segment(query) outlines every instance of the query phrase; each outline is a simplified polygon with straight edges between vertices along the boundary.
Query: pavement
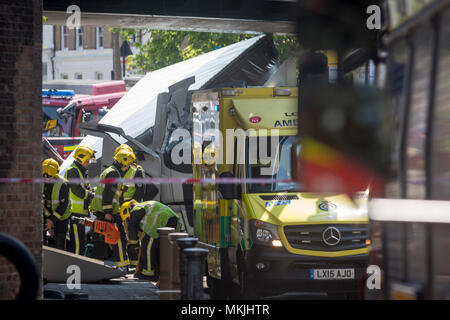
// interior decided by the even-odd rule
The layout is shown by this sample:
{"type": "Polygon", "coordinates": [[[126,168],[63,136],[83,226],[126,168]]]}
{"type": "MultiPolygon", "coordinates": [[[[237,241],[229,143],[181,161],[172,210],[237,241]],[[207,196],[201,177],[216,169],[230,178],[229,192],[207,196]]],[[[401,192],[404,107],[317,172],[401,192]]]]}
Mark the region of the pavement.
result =
{"type": "Polygon", "coordinates": [[[81,284],[81,289],[69,289],[66,283],[48,283],[44,285],[44,300],[51,300],[63,299],[70,300],[160,300],[160,294],[155,282],[139,279],[134,277],[133,274],[127,274],[126,276],[119,278],[112,279],[98,283],[81,284]]]}

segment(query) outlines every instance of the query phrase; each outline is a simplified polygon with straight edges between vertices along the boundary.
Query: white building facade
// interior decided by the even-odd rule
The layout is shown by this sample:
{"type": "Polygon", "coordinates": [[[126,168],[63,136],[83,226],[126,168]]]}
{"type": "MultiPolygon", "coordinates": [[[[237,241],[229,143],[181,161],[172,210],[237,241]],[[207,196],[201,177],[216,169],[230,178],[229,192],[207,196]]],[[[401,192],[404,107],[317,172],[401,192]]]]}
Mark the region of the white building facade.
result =
{"type": "MultiPolygon", "coordinates": [[[[43,70],[43,81],[50,80],[113,80],[113,45],[112,34],[107,27],[82,27],[70,30],[67,26],[57,26],[43,25],[43,52],[42,56],[43,70]]],[[[134,70],[127,70],[126,75],[131,74],[135,76],[134,70]]],[[[136,53],[135,47],[131,44],[131,50],[136,53]]]]}

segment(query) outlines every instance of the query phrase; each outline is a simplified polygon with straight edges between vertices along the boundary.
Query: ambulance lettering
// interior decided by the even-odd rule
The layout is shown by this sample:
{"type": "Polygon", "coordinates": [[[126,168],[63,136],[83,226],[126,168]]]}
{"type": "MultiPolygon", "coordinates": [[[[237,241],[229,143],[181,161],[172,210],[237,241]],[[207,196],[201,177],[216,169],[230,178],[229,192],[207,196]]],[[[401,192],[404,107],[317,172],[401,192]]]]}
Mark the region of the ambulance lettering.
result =
{"type": "Polygon", "coordinates": [[[275,129],[277,127],[296,127],[297,125],[298,120],[296,119],[291,119],[289,120],[277,120],[274,125],[275,129]]]}

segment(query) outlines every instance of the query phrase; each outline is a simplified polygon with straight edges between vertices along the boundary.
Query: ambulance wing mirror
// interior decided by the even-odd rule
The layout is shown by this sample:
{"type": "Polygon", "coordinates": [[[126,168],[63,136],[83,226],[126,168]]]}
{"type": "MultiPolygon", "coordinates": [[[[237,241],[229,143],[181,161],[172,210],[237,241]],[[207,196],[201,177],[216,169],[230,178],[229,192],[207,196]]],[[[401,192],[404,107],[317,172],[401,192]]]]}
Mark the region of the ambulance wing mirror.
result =
{"type": "MultiPolygon", "coordinates": [[[[239,184],[231,183],[219,183],[218,185],[218,189],[224,200],[231,200],[238,199],[240,195],[241,186],[239,184]]],[[[234,174],[231,172],[226,171],[228,172],[222,172],[219,176],[219,178],[223,178],[225,179],[230,178],[234,178],[234,174]]]]}

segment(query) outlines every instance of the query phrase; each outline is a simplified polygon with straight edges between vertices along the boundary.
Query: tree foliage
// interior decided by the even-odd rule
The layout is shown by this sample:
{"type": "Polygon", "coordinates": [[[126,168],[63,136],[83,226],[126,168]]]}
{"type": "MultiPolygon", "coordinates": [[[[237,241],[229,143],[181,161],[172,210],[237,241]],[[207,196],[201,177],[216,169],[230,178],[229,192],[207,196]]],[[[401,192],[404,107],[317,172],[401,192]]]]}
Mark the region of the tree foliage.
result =
{"type": "Polygon", "coordinates": [[[290,57],[296,57],[298,56],[300,51],[300,47],[296,37],[294,36],[276,36],[276,34],[273,38],[275,47],[276,47],[279,53],[279,54],[280,63],[282,63],[287,59],[290,57]]]}
{"type": "MultiPolygon", "coordinates": [[[[132,38],[137,39],[139,34],[150,33],[150,40],[144,43],[137,41],[133,42],[135,46],[140,52],[129,57],[129,64],[130,68],[138,70],[143,73],[159,69],[164,67],[211,51],[256,36],[251,34],[221,33],[195,32],[154,30],[138,29],[121,29],[121,33],[122,39],[130,42],[132,38]]],[[[280,54],[280,62],[284,61],[288,56],[294,54],[298,45],[295,37],[281,36],[274,36],[274,42],[280,54]]],[[[117,32],[117,29],[112,29],[113,32],[117,32]]]]}

